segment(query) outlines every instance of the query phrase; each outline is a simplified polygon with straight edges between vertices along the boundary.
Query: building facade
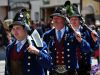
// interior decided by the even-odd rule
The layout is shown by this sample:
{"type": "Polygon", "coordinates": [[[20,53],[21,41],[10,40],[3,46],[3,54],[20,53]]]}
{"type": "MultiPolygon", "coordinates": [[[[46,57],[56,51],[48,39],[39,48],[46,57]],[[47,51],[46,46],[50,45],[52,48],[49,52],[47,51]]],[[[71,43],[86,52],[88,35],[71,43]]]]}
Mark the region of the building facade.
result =
{"type": "Polygon", "coordinates": [[[7,17],[8,11],[8,0],[0,0],[0,19],[3,20],[7,17]]]}
{"type": "MultiPolygon", "coordinates": [[[[40,21],[42,19],[47,20],[51,14],[52,14],[56,7],[63,6],[65,2],[66,1],[68,0],[9,0],[8,4],[10,8],[8,15],[10,19],[11,18],[12,19],[15,14],[19,9],[24,8],[30,9],[31,19],[35,21],[40,21]]],[[[100,20],[100,13],[99,9],[100,5],[100,1],[98,0],[69,0],[72,2],[70,3],[75,3],[79,5],[81,12],[83,16],[87,16],[85,15],[88,14],[94,13],[97,20],[100,20]]]]}
{"type": "Polygon", "coordinates": [[[99,24],[100,26],[100,0],[82,0],[82,12],[81,12],[84,17],[87,17],[85,16],[90,15],[89,18],[92,18],[93,14],[95,19],[98,23],[99,22],[98,26],[99,24]]]}
{"type": "Polygon", "coordinates": [[[31,3],[31,19],[36,22],[40,20],[40,16],[41,12],[40,13],[40,8],[43,4],[42,5],[42,0],[31,0],[30,5],[31,3]]]}
{"type": "MultiPolygon", "coordinates": [[[[31,5],[32,7],[31,12],[31,16],[32,20],[37,21],[38,19],[38,21],[42,19],[44,19],[46,21],[49,17],[54,11],[56,7],[63,6],[66,0],[31,0],[31,5]],[[40,4],[39,5],[39,3],[40,3],[40,4]]],[[[80,0],[70,0],[72,4],[73,3],[77,3],[80,7],[80,0]]]]}
{"type": "Polygon", "coordinates": [[[31,0],[9,0],[8,5],[9,5],[9,9],[8,14],[9,19],[13,19],[14,15],[15,17],[16,12],[19,12],[17,11],[23,8],[30,9],[31,8],[30,1],[31,0]]]}

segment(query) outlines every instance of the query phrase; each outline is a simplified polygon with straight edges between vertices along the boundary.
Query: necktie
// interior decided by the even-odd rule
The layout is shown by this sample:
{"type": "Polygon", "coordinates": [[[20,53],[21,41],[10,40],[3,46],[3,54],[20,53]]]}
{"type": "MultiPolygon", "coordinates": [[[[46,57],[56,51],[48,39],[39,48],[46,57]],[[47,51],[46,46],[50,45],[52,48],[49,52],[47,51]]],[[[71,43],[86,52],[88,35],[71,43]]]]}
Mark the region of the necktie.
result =
{"type": "Polygon", "coordinates": [[[20,52],[20,48],[22,44],[20,43],[22,42],[18,42],[17,45],[17,52],[20,52]]]}
{"type": "Polygon", "coordinates": [[[62,31],[58,30],[58,40],[60,43],[61,39],[61,32],[62,31]]]}

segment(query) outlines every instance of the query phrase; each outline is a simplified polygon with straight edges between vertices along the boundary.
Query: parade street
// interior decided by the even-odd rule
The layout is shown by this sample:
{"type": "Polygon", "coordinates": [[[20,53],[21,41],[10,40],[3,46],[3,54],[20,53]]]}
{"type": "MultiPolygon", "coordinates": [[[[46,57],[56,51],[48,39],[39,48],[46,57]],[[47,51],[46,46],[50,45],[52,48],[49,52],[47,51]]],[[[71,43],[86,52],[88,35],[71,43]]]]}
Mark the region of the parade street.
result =
{"type": "Polygon", "coordinates": [[[4,68],[5,62],[4,60],[0,60],[0,75],[4,75],[4,70],[5,66],[4,68]]]}
{"type": "Polygon", "coordinates": [[[4,47],[0,47],[0,75],[4,75],[5,63],[5,54],[6,56],[5,52],[5,48],[4,47]]]}

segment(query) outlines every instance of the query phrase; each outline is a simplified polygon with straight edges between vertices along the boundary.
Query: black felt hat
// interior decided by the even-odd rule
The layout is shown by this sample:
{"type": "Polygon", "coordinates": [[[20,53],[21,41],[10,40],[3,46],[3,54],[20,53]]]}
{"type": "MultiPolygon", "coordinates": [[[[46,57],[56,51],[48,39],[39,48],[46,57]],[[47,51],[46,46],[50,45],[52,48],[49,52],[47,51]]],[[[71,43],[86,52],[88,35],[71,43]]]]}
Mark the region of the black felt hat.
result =
{"type": "Polygon", "coordinates": [[[27,22],[27,19],[25,13],[28,11],[23,11],[23,9],[21,9],[21,10],[17,12],[13,20],[13,22],[9,27],[10,31],[14,25],[20,25],[24,27],[25,27],[25,28],[29,34],[31,31],[31,29],[27,22]]]}
{"type": "Polygon", "coordinates": [[[50,17],[53,18],[54,16],[58,16],[64,18],[65,18],[65,16],[62,10],[62,7],[57,7],[59,8],[56,8],[53,14],[52,13],[50,17]]]}

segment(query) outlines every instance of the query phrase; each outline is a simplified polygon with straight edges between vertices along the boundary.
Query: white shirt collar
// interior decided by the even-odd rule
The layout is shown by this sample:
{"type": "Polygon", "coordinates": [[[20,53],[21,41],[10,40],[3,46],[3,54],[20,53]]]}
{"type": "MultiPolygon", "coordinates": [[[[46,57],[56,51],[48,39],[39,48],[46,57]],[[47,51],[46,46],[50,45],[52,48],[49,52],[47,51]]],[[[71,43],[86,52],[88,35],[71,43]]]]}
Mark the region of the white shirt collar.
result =
{"type": "Polygon", "coordinates": [[[17,40],[15,44],[19,44],[17,43],[21,42],[21,45],[18,51],[19,52],[25,43],[26,41],[26,39],[25,39],[21,41],[17,40]]]}
{"type": "Polygon", "coordinates": [[[16,43],[17,44],[19,42],[21,42],[21,44],[25,44],[26,40],[27,39],[25,39],[21,41],[17,40],[16,43]]]}
{"type": "Polygon", "coordinates": [[[74,30],[79,32],[81,27],[80,25],[78,29],[76,29],[74,30]]]}

